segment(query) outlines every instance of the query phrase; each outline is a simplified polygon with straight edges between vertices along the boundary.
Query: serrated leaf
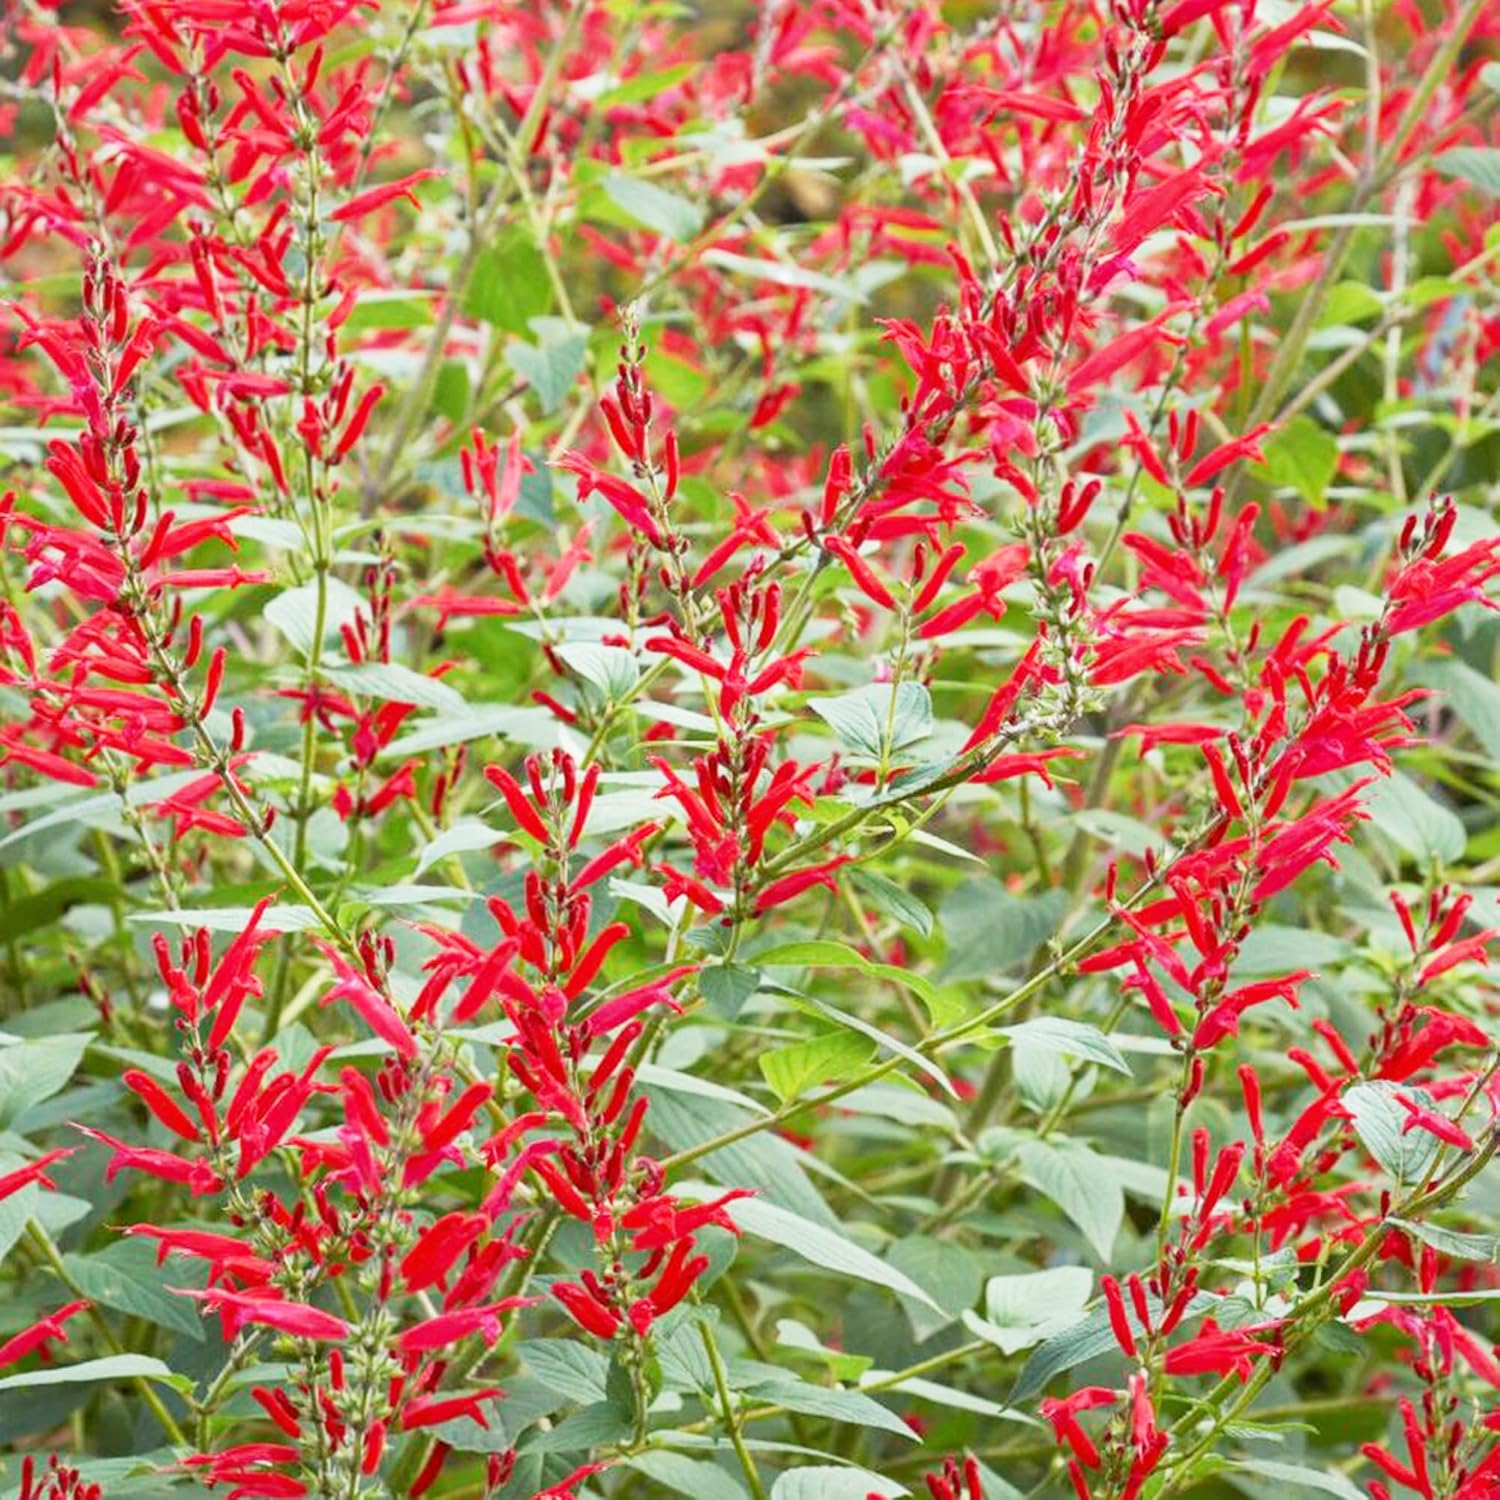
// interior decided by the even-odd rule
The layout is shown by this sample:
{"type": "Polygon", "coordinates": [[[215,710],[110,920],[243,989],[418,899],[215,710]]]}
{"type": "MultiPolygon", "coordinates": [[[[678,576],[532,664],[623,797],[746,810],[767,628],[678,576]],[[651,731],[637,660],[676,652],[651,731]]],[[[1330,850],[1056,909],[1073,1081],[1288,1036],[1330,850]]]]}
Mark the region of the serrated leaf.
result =
{"type": "Polygon", "coordinates": [[[850,874],[851,884],[883,915],[917,932],[924,938],[932,936],[934,916],[927,906],[903,887],[872,871],[860,867],[850,874]]]}
{"type": "Polygon", "coordinates": [[[1035,1047],[1076,1059],[1095,1062],[1130,1077],[1130,1069],[1118,1048],[1105,1033],[1093,1025],[1056,1016],[1042,1016],[1008,1026],[997,1028],[1000,1034],[1035,1047]]]}
{"type": "Polygon", "coordinates": [[[885,1500],[909,1495],[911,1491],[898,1483],[862,1468],[830,1465],[815,1465],[784,1471],[778,1476],[771,1490],[770,1500],[868,1500],[873,1495],[885,1500]]]}
{"type": "Polygon", "coordinates": [[[759,1064],[763,1076],[782,1103],[797,1099],[815,1085],[841,1082],[868,1061],[875,1049],[867,1039],[839,1030],[760,1055],[759,1064]]]}
{"type": "Polygon", "coordinates": [[[1384,1080],[1357,1083],[1345,1091],[1341,1101],[1350,1114],[1356,1132],[1368,1152],[1399,1184],[1414,1184],[1424,1179],[1440,1148],[1439,1140],[1422,1130],[1404,1130],[1410,1115],[1397,1103],[1397,1094],[1403,1092],[1422,1107],[1435,1108],[1435,1102],[1422,1090],[1413,1086],[1399,1091],[1397,1086],[1384,1080]]]}
{"type": "Polygon", "coordinates": [[[840,1422],[878,1429],[912,1440],[917,1436],[901,1418],[862,1392],[831,1388],[789,1379],[756,1386],[755,1396],[758,1401],[764,1399],[800,1414],[824,1417],[840,1422]]]}
{"type": "Polygon", "coordinates": [[[476,819],[464,819],[438,835],[420,850],[415,872],[419,876],[438,862],[452,855],[490,849],[502,843],[508,842],[509,836],[476,819]]]}
{"type": "Polygon", "coordinates": [[[516,374],[522,377],[536,394],[544,415],[557,410],[582,372],[587,355],[588,336],[585,331],[554,338],[538,345],[515,339],[505,349],[506,362],[516,374]]]}
{"type": "Polygon", "coordinates": [[[941,978],[945,981],[995,977],[1025,963],[1037,947],[1053,935],[1067,907],[1067,894],[1053,889],[1031,898],[1017,897],[992,878],[986,877],[963,882],[943,901],[939,920],[948,939],[948,954],[941,978]]]}
{"type": "MultiPolygon", "coordinates": [[[[202,1320],[194,1304],[167,1291],[154,1246],[137,1239],[119,1241],[94,1254],[66,1254],[63,1261],[81,1293],[92,1301],[184,1334],[199,1343],[204,1339],[202,1320]]],[[[173,1283],[202,1286],[202,1275],[194,1276],[194,1268],[180,1265],[172,1267],[173,1283]]]]}
{"type": "MultiPolygon", "coordinates": [[[[1338,1470],[1333,1468],[1321,1469],[1264,1459],[1238,1459],[1225,1472],[1232,1481],[1239,1472],[1299,1489],[1317,1491],[1335,1496],[1342,1500],[1365,1500],[1364,1492],[1338,1470]]],[[[1264,1493],[1262,1485],[1247,1486],[1248,1493],[1258,1496],[1264,1493]]]]}
{"type": "Polygon", "coordinates": [[[0,1127],[9,1127],[29,1108],[59,1092],[69,1082],[93,1037],[93,1033],[70,1033],[51,1037],[32,1039],[0,1038],[0,1127]]]}
{"type": "Polygon", "coordinates": [[[774,1243],[823,1268],[877,1285],[941,1312],[936,1302],[906,1275],[849,1240],[845,1236],[762,1199],[742,1199],[726,1209],[742,1230],[774,1243]]]}
{"type": "MultiPolygon", "coordinates": [[[[893,1052],[935,1083],[952,1098],[959,1099],[958,1089],[937,1064],[914,1048],[851,1013],[842,1011],[814,997],[812,1002],[821,1014],[859,1033],[883,1049],[893,1052]]],[[[912,988],[909,975],[905,975],[903,980],[895,980],[908,988],[912,988]]]]}
{"type": "Polygon", "coordinates": [[[1500,148],[1461,146],[1447,149],[1433,158],[1433,166],[1445,176],[1470,183],[1491,197],[1500,197],[1500,148]]]}
{"type": "Polygon", "coordinates": [[[711,1010],[725,1021],[733,1021],[759,988],[760,978],[759,971],[744,965],[732,963],[713,965],[700,970],[698,977],[699,989],[711,1010]]]}
{"type": "Polygon", "coordinates": [[[1339,452],[1336,438],[1310,417],[1298,414],[1262,441],[1265,463],[1257,467],[1276,485],[1291,487],[1314,507],[1322,508],[1329,485],[1337,469],[1339,452]]]}
{"type": "Polygon", "coordinates": [[[874,761],[888,761],[894,754],[930,737],[933,727],[933,712],[929,690],[921,684],[907,681],[896,684],[872,684],[849,693],[809,700],[808,706],[831,727],[842,743],[857,754],[874,761]]]}
{"type": "Polygon", "coordinates": [[[525,228],[515,222],[492,239],[481,252],[463,303],[466,315],[511,333],[525,334],[531,318],[545,314],[551,305],[552,293],[544,260],[525,228]]]}
{"type": "Polygon", "coordinates": [[[643,180],[612,172],[605,176],[601,185],[611,202],[637,224],[679,243],[690,241],[702,228],[704,217],[703,209],[692,200],[643,180]]]}
{"type": "MultiPolygon", "coordinates": [[[[271,599],[262,609],[262,617],[277,629],[303,658],[309,656],[317,626],[318,585],[310,582],[286,590],[271,599]]],[[[324,581],[325,592],[323,642],[337,637],[341,626],[352,623],[357,613],[366,603],[363,597],[337,577],[330,575],[324,581]]]]}
{"type": "Polygon", "coordinates": [[[596,1350],[571,1339],[536,1339],[520,1341],[514,1352],[538,1380],[549,1389],[583,1405],[588,1405],[605,1400],[609,1365],[607,1358],[596,1350]]]}
{"type": "Polygon", "coordinates": [[[1444,1254],[1455,1258],[1478,1263],[1495,1263],[1500,1260],[1500,1235],[1485,1233],[1471,1233],[1455,1231],[1436,1225],[1410,1221],[1392,1216],[1387,1222],[1444,1254]]]}
{"type": "Polygon", "coordinates": [[[468,708],[462,695],[445,682],[414,671],[398,663],[366,662],[357,664],[326,668],[326,674],[332,683],[347,692],[391,702],[462,714],[468,708]]]}
{"type": "Polygon", "coordinates": [[[1101,1259],[1108,1262],[1124,1213],[1124,1197],[1120,1181],[1106,1161],[1080,1142],[1057,1143],[1035,1140],[1023,1143],[1017,1152],[1025,1181],[1058,1205],[1084,1236],[1101,1259]]]}

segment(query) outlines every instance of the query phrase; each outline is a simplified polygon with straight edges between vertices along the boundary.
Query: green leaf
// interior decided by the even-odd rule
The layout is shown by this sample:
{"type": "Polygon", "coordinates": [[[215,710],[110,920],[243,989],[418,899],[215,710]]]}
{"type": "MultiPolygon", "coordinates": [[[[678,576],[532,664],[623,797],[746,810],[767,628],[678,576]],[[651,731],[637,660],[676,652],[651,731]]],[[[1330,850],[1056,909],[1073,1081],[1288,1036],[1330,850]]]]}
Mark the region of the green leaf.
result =
{"type": "Polygon", "coordinates": [[[422,289],[399,289],[383,291],[363,288],[342,326],[348,331],[401,329],[430,326],[434,321],[432,306],[438,294],[434,291],[422,289]]]}
{"type": "Polygon", "coordinates": [[[0,1379],[0,1391],[46,1386],[145,1378],[176,1386],[182,1383],[183,1377],[174,1374],[168,1366],[159,1359],[132,1353],[124,1353],[68,1365],[38,1369],[0,1379]]]}
{"type": "Polygon", "coordinates": [[[1380,317],[1384,309],[1380,298],[1366,283],[1355,281],[1343,281],[1333,287],[1326,299],[1317,323],[1318,328],[1341,327],[1380,317]]]}
{"type": "Polygon", "coordinates": [[[1372,817],[1371,825],[1417,858],[1426,861],[1435,859],[1447,864],[1461,860],[1467,843],[1467,835],[1463,824],[1457,815],[1437,801],[1404,773],[1396,771],[1381,780],[1365,794],[1364,802],[1372,817]]]}
{"type": "Polygon", "coordinates": [[[868,302],[868,296],[846,279],[837,279],[805,269],[795,264],[746,256],[716,248],[705,252],[700,260],[718,268],[788,288],[816,291],[849,302],[862,305],[868,302]]]}
{"type": "Polygon", "coordinates": [[[509,836],[492,828],[478,819],[469,818],[460,821],[441,833],[420,850],[415,872],[419,876],[433,865],[452,855],[490,849],[501,843],[508,842],[509,836]]]}
{"type": "Polygon", "coordinates": [[[1264,440],[1265,464],[1256,467],[1276,485],[1291,487],[1314,507],[1321,508],[1338,463],[1338,444],[1336,438],[1310,417],[1297,415],[1264,440]]]}
{"type": "Polygon", "coordinates": [[[934,920],[931,910],[903,887],[879,874],[861,867],[854,870],[849,877],[852,885],[881,914],[917,932],[924,938],[932,936],[934,920]]]}
{"type": "Polygon", "coordinates": [[[575,1412],[549,1431],[532,1433],[526,1438],[522,1451],[540,1453],[577,1453],[620,1442],[629,1436],[633,1428],[630,1414],[611,1402],[594,1403],[575,1412]]]}
{"type": "Polygon", "coordinates": [[[911,1491],[896,1482],[862,1468],[827,1465],[814,1465],[785,1471],[778,1476],[771,1491],[770,1500],[867,1500],[871,1496],[879,1496],[882,1500],[909,1495],[911,1491]]]}
{"type": "Polygon", "coordinates": [[[651,100],[691,76],[700,65],[689,62],[656,72],[638,74],[604,91],[593,102],[595,109],[600,110],[651,100]]]}
{"type": "MultiPolygon", "coordinates": [[[[81,1292],[94,1302],[184,1334],[198,1342],[204,1341],[203,1326],[196,1304],[169,1292],[164,1282],[164,1270],[156,1264],[156,1247],[140,1239],[127,1239],[115,1243],[96,1253],[64,1255],[64,1263],[81,1292]]],[[[202,1285],[202,1273],[180,1263],[173,1266],[169,1279],[175,1284],[202,1285]]]]}
{"type": "MultiPolygon", "coordinates": [[[[1313,1490],[1336,1496],[1341,1500],[1365,1500],[1364,1492],[1336,1468],[1318,1469],[1266,1459],[1241,1459],[1234,1462],[1226,1473],[1231,1480],[1240,1472],[1300,1489],[1313,1490]]],[[[1244,1486],[1248,1494],[1259,1496],[1265,1493],[1264,1486],[1253,1484],[1244,1486]]]]}
{"type": "Polygon", "coordinates": [[[689,1458],[685,1455],[659,1449],[645,1452],[624,1460],[624,1465],[639,1472],[671,1492],[701,1500],[745,1500],[746,1492],[740,1483],[713,1462],[689,1458]]]}
{"type": "MultiPolygon", "coordinates": [[[[0,1259],[4,1258],[19,1240],[29,1222],[35,1219],[54,1237],[72,1224],[88,1216],[92,1209],[92,1204],[68,1194],[44,1189],[33,1182],[0,1202],[0,1259]]],[[[8,1153],[0,1164],[0,1173],[7,1173],[22,1163],[8,1153]]]]}
{"type": "Polygon", "coordinates": [[[536,394],[544,414],[555,412],[571,390],[584,366],[589,343],[586,331],[564,335],[535,345],[519,340],[511,342],[506,349],[504,358],[513,371],[527,382],[536,394]]]}
{"type": "Polygon", "coordinates": [[[759,1061],[761,1072],[780,1101],[785,1103],[800,1097],[815,1085],[841,1082],[868,1061],[874,1049],[868,1040],[847,1031],[837,1031],[761,1055],[759,1061]]]}
{"type": "MultiPolygon", "coordinates": [[[[308,657],[317,630],[318,588],[314,581],[283,591],[268,602],[262,610],[263,617],[281,633],[301,656],[308,657]]],[[[338,636],[341,626],[352,623],[356,614],[366,603],[363,597],[339,578],[329,575],[324,580],[323,644],[338,636]]]]}
{"type": "Polygon", "coordinates": [[[842,743],[856,753],[873,761],[887,761],[896,753],[929,737],[934,726],[930,694],[923,684],[908,681],[897,684],[872,684],[845,694],[809,700],[808,706],[829,724],[842,743]]]}
{"type": "Polygon", "coordinates": [[[898,1240],[888,1251],[887,1260],[924,1288],[942,1311],[936,1315],[920,1304],[907,1304],[906,1309],[916,1337],[923,1340],[939,1329],[947,1326],[973,1306],[979,1295],[982,1273],[978,1259],[961,1245],[919,1234],[898,1240]]]}
{"type": "Polygon", "coordinates": [[[949,943],[947,960],[941,976],[945,982],[998,976],[1024,964],[1040,944],[1053,935],[1066,910],[1068,898],[1064,891],[1050,890],[1031,898],[1016,897],[995,879],[984,877],[963,882],[945,899],[940,910],[940,920],[949,943]]]}
{"type": "Polygon", "coordinates": [[[74,876],[52,882],[41,890],[9,901],[4,908],[4,931],[7,939],[16,940],[38,929],[47,927],[56,922],[74,905],[110,902],[118,893],[118,886],[112,881],[102,877],[74,876]]]}
{"type": "Polygon", "coordinates": [[[574,642],[561,645],[553,649],[567,666],[593,685],[610,701],[619,702],[629,698],[639,681],[640,667],[635,655],[625,648],[590,642],[574,642]]]}
{"type": "Polygon", "coordinates": [[[1080,1320],[1046,1337],[1027,1359],[1007,1399],[1011,1405],[1025,1406],[1044,1390],[1056,1376],[1116,1348],[1117,1344],[1105,1308],[1098,1308],[1080,1320]]]}
{"type": "Polygon", "coordinates": [[[1438,154],[1433,160],[1433,165],[1445,176],[1470,183],[1491,197],[1500,197],[1500,149],[1489,147],[1453,147],[1438,154]]]}
{"type": "Polygon", "coordinates": [[[847,968],[854,969],[872,978],[897,985],[916,994],[931,1008],[936,999],[935,989],[929,980],[909,969],[870,961],[847,944],[820,939],[783,944],[753,955],[757,964],[790,968],[847,968]]]}
{"type": "Polygon", "coordinates": [[[1016,1353],[1076,1324],[1082,1316],[1092,1291],[1093,1275],[1085,1266],[1060,1266],[1032,1273],[991,1277],[985,1285],[985,1318],[971,1315],[964,1320],[967,1327],[1008,1354],[1016,1353]]]}
{"type": "Polygon", "coordinates": [[[1435,1101],[1421,1089],[1412,1087],[1401,1090],[1385,1079],[1355,1084],[1344,1092],[1341,1103],[1349,1110],[1357,1134],[1368,1152],[1399,1184],[1414,1184],[1424,1179],[1440,1148],[1440,1142],[1428,1132],[1421,1130],[1404,1131],[1409,1115],[1395,1100],[1402,1091],[1424,1108],[1435,1108],[1435,1101]]]}
{"type": "Polygon", "coordinates": [[[1081,810],[1073,815],[1074,825],[1092,836],[1137,858],[1143,858],[1149,853],[1161,854],[1173,848],[1172,842],[1159,831],[1127,815],[1101,808],[1081,810]]]}
{"type": "MultiPolygon", "coordinates": [[[[763,1130],[719,1148],[702,1157],[700,1165],[724,1186],[754,1188],[774,1203],[833,1229],[838,1223],[810,1181],[800,1159],[802,1154],[787,1141],[763,1130]]],[[[764,1118],[765,1111],[751,1105],[737,1107],[720,1099],[658,1086],[642,1077],[650,1101],[649,1128],[674,1151],[685,1150],[764,1118]]]]}
{"type": "Polygon", "coordinates": [[[550,748],[558,744],[557,722],[549,710],[524,706],[486,706],[422,723],[422,727],[395,740],[384,748],[380,756],[381,761],[391,761],[428,751],[496,736],[537,748],[550,748]]]}
{"type": "Polygon", "coordinates": [[[1410,675],[1417,684],[1442,692],[1446,706],[1461,719],[1490,758],[1500,761],[1500,687],[1495,681],[1457,660],[1424,662],[1410,675]]]}
{"type": "MultiPolygon", "coordinates": [[[[912,1047],[851,1013],[840,1010],[815,998],[813,1002],[819,1013],[847,1028],[854,1030],[875,1043],[878,1047],[893,1052],[935,1083],[952,1098],[958,1099],[959,1095],[956,1086],[936,1063],[912,1047]]],[[[916,988],[908,983],[905,987],[916,988]]]]}
{"type": "Polygon", "coordinates": [[[357,664],[327,668],[325,673],[334,684],[347,692],[387,701],[455,713],[465,712],[467,707],[462,695],[445,682],[417,672],[398,663],[366,662],[357,664]]]}
{"type": "Polygon", "coordinates": [[[1035,1047],[1073,1058],[1098,1063],[1130,1077],[1130,1069],[1120,1051],[1107,1035],[1094,1025],[1055,1016],[1042,1016],[1012,1025],[998,1028],[1000,1034],[1035,1047]]]}
{"type": "Polygon", "coordinates": [[[93,1037],[93,1033],[70,1033],[47,1038],[22,1040],[0,1034],[0,1127],[8,1128],[29,1108],[59,1092],[69,1082],[93,1037]]]}
{"type": "Polygon", "coordinates": [[[759,988],[760,978],[758,970],[733,962],[706,967],[698,974],[698,986],[710,1009],[724,1021],[733,1021],[759,988]]]}
{"type": "Polygon", "coordinates": [[[916,1436],[903,1420],[867,1395],[857,1391],[837,1389],[794,1380],[783,1380],[755,1387],[756,1401],[763,1399],[800,1414],[830,1418],[835,1421],[883,1430],[913,1441],[916,1436]]]}
{"type": "Polygon", "coordinates": [[[809,1262],[842,1275],[869,1282],[940,1311],[936,1302],[906,1275],[838,1233],[760,1198],[737,1201],[726,1209],[741,1229],[790,1250],[809,1262]]]}
{"type": "Polygon", "coordinates": [[[1035,1140],[1023,1143],[1018,1152],[1023,1177],[1031,1186],[1055,1202],[1086,1238],[1101,1260],[1108,1261],[1124,1214],[1124,1194],[1118,1178],[1109,1163],[1080,1142],[1055,1143],[1035,1140]]]}
{"type": "MultiPolygon", "coordinates": [[[[179,909],[129,913],[128,921],[151,926],[177,926],[189,931],[201,928],[209,931],[235,933],[244,931],[254,910],[250,907],[196,907],[179,909]]],[[[322,924],[311,909],[302,905],[289,904],[268,907],[261,916],[258,930],[274,934],[318,930],[322,924]]]]}
{"type": "Polygon", "coordinates": [[[481,251],[464,302],[465,315],[519,336],[528,332],[530,319],[548,313],[553,296],[544,259],[524,227],[513,223],[481,251]]]}
{"type": "Polygon", "coordinates": [[[704,220],[703,208],[695,202],[645,181],[612,172],[604,178],[601,185],[608,198],[629,218],[644,227],[679,243],[690,241],[701,230],[704,220]]]}
{"type": "Polygon", "coordinates": [[[1436,1225],[1410,1221],[1392,1216],[1387,1222],[1444,1254],[1455,1258],[1478,1263],[1495,1263],[1500,1260],[1500,1235],[1485,1233],[1467,1233],[1452,1230],[1436,1225]]]}
{"type": "Polygon", "coordinates": [[[605,1401],[609,1366],[608,1359],[596,1350],[572,1339],[535,1339],[520,1341],[515,1348],[516,1355],[542,1384],[551,1390],[583,1405],[605,1401]]]}

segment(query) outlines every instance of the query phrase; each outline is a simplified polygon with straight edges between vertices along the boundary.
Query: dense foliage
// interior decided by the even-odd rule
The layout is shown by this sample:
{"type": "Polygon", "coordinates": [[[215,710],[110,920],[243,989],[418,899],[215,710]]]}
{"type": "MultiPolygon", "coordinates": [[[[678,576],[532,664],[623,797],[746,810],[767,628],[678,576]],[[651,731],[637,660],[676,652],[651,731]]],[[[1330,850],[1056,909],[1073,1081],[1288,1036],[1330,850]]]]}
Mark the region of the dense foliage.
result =
{"type": "Polygon", "coordinates": [[[653,0],[119,0],[118,12],[7,0],[0,50],[0,456],[0,1391],[7,1494],[33,1500],[155,1496],[789,1500],[1306,1494],[1469,1500],[1500,1496],[1496,975],[1500,494],[1498,10],[1483,0],[783,0],[699,7],[653,0]]]}

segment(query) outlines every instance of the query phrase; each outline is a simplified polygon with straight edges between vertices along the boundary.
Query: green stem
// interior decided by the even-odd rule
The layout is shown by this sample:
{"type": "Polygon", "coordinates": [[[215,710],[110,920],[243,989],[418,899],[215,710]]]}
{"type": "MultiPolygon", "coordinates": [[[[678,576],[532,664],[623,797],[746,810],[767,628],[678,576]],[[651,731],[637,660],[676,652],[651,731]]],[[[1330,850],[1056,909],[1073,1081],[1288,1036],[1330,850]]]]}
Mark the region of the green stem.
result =
{"type": "MultiPolygon", "coordinates": [[[[27,1225],[27,1237],[32,1247],[74,1299],[88,1301],[87,1316],[113,1355],[122,1355],[128,1352],[116,1336],[107,1319],[93,1303],[68,1270],[58,1247],[40,1223],[34,1219],[27,1225]]],[[[187,1446],[186,1436],[148,1378],[141,1376],[131,1377],[131,1383],[156,1418],[170,1442],[178,1446],[187,1446]]]]}
{"type": "Polygon", "coordinates": [[[703,1344],[709,1360],[725,1426],[752,1495],[757,1500],[765,1500],[765,1492],[754,1462],[744,1441],[728,1387],[725,1368],[711,1329],[706,1321],[700,1321],[698,1326],[703,1344]]]}

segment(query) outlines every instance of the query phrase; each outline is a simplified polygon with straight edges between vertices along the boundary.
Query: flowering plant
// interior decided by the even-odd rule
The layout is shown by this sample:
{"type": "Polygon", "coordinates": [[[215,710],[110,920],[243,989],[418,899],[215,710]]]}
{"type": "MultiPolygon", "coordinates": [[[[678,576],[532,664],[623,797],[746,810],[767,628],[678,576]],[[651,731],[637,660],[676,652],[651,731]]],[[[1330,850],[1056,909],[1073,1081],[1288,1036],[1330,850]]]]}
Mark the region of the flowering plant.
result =
{"type": "Polygon", "coordinates": [[[825,0],[687,8],[632,0],[124,0],[105,18],[8,0],[2,48],[1,602],[0,1431],[21,1500],[157,1495],[818,1500],[1317,1493],[1464,1500],[1500,1496],[1496,1123],[1497,593],[1497,12],[1482,1],[1060,0],[1054,5],[825,0]]]}

